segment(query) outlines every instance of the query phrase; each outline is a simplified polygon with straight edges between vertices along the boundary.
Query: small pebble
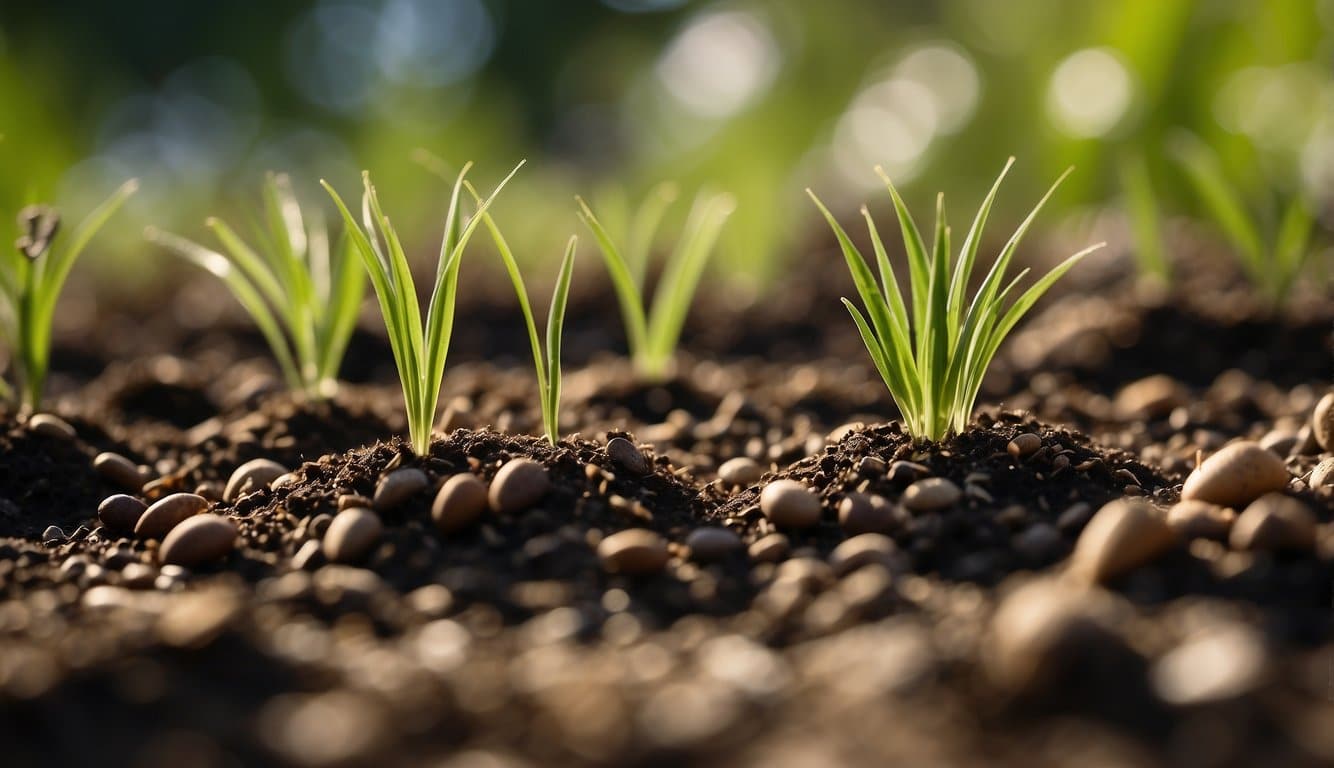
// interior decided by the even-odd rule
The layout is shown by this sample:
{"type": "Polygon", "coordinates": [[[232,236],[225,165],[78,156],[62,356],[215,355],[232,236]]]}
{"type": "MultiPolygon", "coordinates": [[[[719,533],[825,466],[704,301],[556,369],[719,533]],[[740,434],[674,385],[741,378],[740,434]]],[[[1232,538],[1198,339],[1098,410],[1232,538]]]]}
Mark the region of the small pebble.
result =
{"type": "Polygon", "coordinates": [[[765,487],[760,496],[760,507],[764,515],[777,526],[787,528],[807,528],[815,526],[820,521],[822,506],[819,497],[799,481],[788,479],[772,481],[765,487]]]}
{"type": "Polygon", "coordinates": [[[1177,706],[1191,706],[1234,699],[1253,690],[1263,683],[1267,673],[1268,659],[1263,639],[1255,629],[1238,622],[1206,629],[1165,654],[1152,668],[1150,677],[1155,690],[1164,701],[1177,706]]]}
{"type": "Polygon", "coordinates": [[[429,478],[422,470],[410,467],[393,470],[382,477],[377,484],[372,503],[376,512],[383,512],[396,508],[418,493],[426,489],[430,484],[429,478]]]}
{"type": "Polygon", "coordinates": [[[48,413],[38,413],[31,416],[27,422],[27,427],[30,432],[43,437],[61,440],[74,440],[77,434],[73,426],[59,417],[48,413]]]}
{"type": "Polygon", "coordinates": [[[1181,494],[1181,500],[1196,499],[1224,506],[1241,507],[1269,492],[1283,490],[1289,482],[1289,475],[1282,460],[1255,442],[1243,441],[1226,446],[1203,462],[1186,479],[1181,494]]]}
{"type": "Polygon", "coordinates": [[[339,513],[333,519],[324,535],[322,549],[324,555],[329,561],[337,563],[353,563],[361,560],[368,555],[379,541],[383,531],[383,525],[376,513],[368,509],[360,508],[350,508],[339,513]]]}
{"type": "Polygon", "coordinates": [[[434,500],[431,510],[431,516],[441,533],[449,534],[467,527],[479,518],[488,505],[486,484],[476,476],[467,471],[450,477],[441,487],[434,500]]]}
{"type": "Polygon", "coordinates": [[[222,495],[223,501],[234,502],[243,495],[267,488],[280,477],[288,473],[288,469],[277,462],[264,458],[257,458],[240,465],[229,478],[222,495]]]}
{"type": "Polygon", "coordinates": [[[1015,551],[1031,563],[1045,563],[1053,560],[1061,554],[1063,538],[1057,527],[1045,522],[1039,522],[1027,528],[1012,538],[1011,544],[1015,551]]]}
{"type": "Polygon", "coordinates": [[[874,478],[884,476],[887,471],[887,464],[884,459],[877,456],[869,455],[859,460],[857,467],[859,473],[865,477],[874,478]]]}
{"type": "Polygon", "coordinates": [[[491,483],[488,496],[491,509],[500,514],[513,514],[524,510],[536,504],[550,491],[551,483],[548,471],[541,463],[525,458],[515,458],[504,464],[499,470],[491,483]]]}
{"type": "Polygon", "coordinates": [[[55,525],[50,525],[43,531],[42,538],[43,543],[48,544],[58,543],[65,540],[65,533],[61,528],[55,525]]]}
{"type": "Polygon", "coordinates": [[[147,509],[147,504],[135,497],[123,494],[118,494],[107,497],[98,505],[98,519],[109,528],[119,531],[133,531],[140,518],[147,509]]]}
{"type": "Polygon", "coordinates": [[[1108,503],[1098,510],[1078,538],[1071,559],[1070,569],[1073,574],[1091,583],[1103,583],[1156,559],[1173,548],[1177,542],[1176,531],[1150,506],[1142,501],[1119,499],[1108,503]]]}
{"type": "Polygon", "coordinates": [[[1198,500],[1185,500],[1173,506],[1167,513],[1166,522],[1175,529],[1183,540],[1202,538],[1226,542],[1237,515],[1233,509],[1198,500]]]}
{"type": "Polygon", "coordinates": [[[1310,474],[1308,484],[1312,489],[1317,490],[1329,486],[1334,486],[1334,456],[1323,460],[1313,468],[1310,474]]]}
{"type": "Polygon", "coordinates": [[[628,439],[621,437],[614,437],[607,443],[606,453],[615,465],[635,476],[641,476],[649,473],[651,466],[642,452],[628,439]]]}
{"type": "Polygon", "coordinates": [[[1039,450],[1042,446],[1042,440],[1040,436],[1034,433],[1021,433],[1011,440],[1007,446],[1007,452],[1014,458],[1019,459],[1026,458],[1039,450]]]}
{"type": "Polygon", "coordinates": [[[140,517],[134,528],[135,535],[140,538],[151,539],[161,539],[177,525],[188,518],[205,511],[210,503],[202,497],[191,493],[175,493],[162,498],[148,507],[140,517]]]}
{"type": "Polygon", "coordinates": [[[322,545],[320,541],[311,539],[304,542],[293,557],[291,564],[294,569],[301,571],[310,570],[323,564],[322,545]]]}
{"type": "Polygon", "coordinates": [[[660,571],[665,567],[670,557],[666,542],[660,535],[653,531],[641,528],[633,528],[614,533],[602,539],[597,548],[597,554],[605,570],[613,573],[636,574],[645,574],[660,571]]]}
{"type": "Polygon", "coordinates": [[[151,566],[140,562],[134,562],[126,565],[121,572],[121,583],[125,588],[142,590],[152,588],[158,574],[157,570],[151,566]]]}
{"type": "Polygon", "coordinates": [[[1316,536],[1316,518],[1306,504],[1292,497],[1279,493],[1268,493],[1253,502],[1244,509],[1233,524],[1229,540],[1231,547],[1236,550],[1295,551],[1310,551],[1314,548],[1316,536]]]}
{"type": "Polygon", "coordinates": [[[948,479],[935,477],[916,481],[907,488],[903,496],[903,505],[914,512],[924,512],[942,509],[951,506],[960,499],[962,493],[958,486],[948,479]]]}
{"type": "Polygon", "coordinates": [[[853,492],[846,495],[839,505],[838,510],[839,523],[846,532],[852,535],[868,533],[882,533],[894,527],[897,516],[891,502],[879,495],[853,492]]]}
{"type": "Polygon", "coordinates": [[[184,521],[171,530],[163,540],[159,552],[160,562],[192,568],[218,560],[229,554],[234,548],[238,532],[235,524],[226,517],[213,514],[200,514],[184,521]]]}
{"type": "Polygon", "coordinates": [[[685,543],[689,550],[691,558],[700,562],[715,562],[723,560],[744,548],[743,540],[734,532],[721,526],[707,526],[694,529],[685,539],[685,543]]]}
{"type": "Polygon", "coordinates": [[[755,562],[777,562],[786,557],[790,549],[790,543],[788,537],[780,533],[771,533],[752,543],[748,549],[748,557],[755,562]]]}
{"type": "Polygon", "coordinates": [[[854,536],[840,543],[829,555],[828,562],[836,575],[842,576],[870,564],[879,564],[891,570],[897,550],[894,540],[880,533],[871,532],[854,536]]]}
{"type": "Polygon", "coordinates": [[[1334,451],[1334,391],[1323,396],[1318,402],[1313,411],[1311,420],[1312,434],[1317,443],[1326,451],[1334,451]]]}
{"type": "Polygon", "coordinates": [[[1157,374],[1140,379],[1125,386],[1115,396],[1113,406],[1119,416],[1124,419],[1154,419],[1166,417],[1177,407],[1185,405],[1189,402],[1189,394],[1180,383],[1171,377],[1163,374],[1157,374]]]}
{"type": "Polygon", "coordinates": [[[1100,670],[1125,650],[1124,641],[1117,636],[1108,614],[1106,593],[1079,588],[1055,579],[1041,579],[1026,583],[1005,597],[993,616],[989,641],[982,645],[984,667],[989,677],[1003,688],[1030,695],[1045,693],[1069,684],[1067,673],[1082,663],[1100,670]]]}
{"type": "Polygon", "coordinates": [[[725,462],[719,467],[718,474],[719,478],[726,484],[733,487],[742,487],[751,485],[757,482],[762,478],[764,471],[760,464],[751,458],[742,456],[731,459],[725,462]]]}
{"type": "Polygon", "coordinates": [[[102,452],[95,457],[92,466],[99,475],[113,485],[126,491],[139,492],[146,481],[144,475],[136,464],[121,454],[110,452],[102,452]]]}

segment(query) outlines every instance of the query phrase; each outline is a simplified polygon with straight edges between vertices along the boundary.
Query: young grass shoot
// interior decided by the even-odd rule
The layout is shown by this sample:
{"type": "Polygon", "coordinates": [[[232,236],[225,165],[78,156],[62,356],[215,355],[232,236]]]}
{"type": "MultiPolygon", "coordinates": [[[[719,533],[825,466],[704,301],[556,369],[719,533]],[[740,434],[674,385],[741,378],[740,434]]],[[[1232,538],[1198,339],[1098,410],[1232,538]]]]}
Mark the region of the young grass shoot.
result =
{"type": "Polygon", "coordinates": [[[0,311],[0,328],[13,355],[16,382],[14,387],[0,380],[0,397],[12,400],[17,387],[21,410],[30,413],[40,407],[49,365],[52,328],[58,298],[73,265],[95,235],[137,189],[137,179],[123,184],[76,226],[69,238],[57,239],[61,219],[55,209],[42,205],[26,206],[17,216],[18,233],[13,241],[13,250],[3,249],[0,258],[0,311]]]}
{"type": "Polygon", "coordinates": [[[475,213],[464,223],[460,209],[460,197],[470,165],[465,165],[455,181],[445,217],[444,233],[426,314],[423,318],[414,279],[401,241],[389,218],[385,215],[368,172],[363,172],[362,222],[358,222],[330,183],[321,181],[339,209],[354,247],[368,272],[380,306],[403,389],[411,446],[416,455],[427,456],[452,331],[459,271],[464,250],[494,198],[522,166],[522,162],[503,179],[490,196],[480,202],[475,213]]]}
{"type": "Polygon", "coordinates": [[[337,377],[365,290],[366,276],[346,237],[332,247],[322,215],[304,215],[287,176],[270,174],[263,185],[263,222],[255,227],[255,249],[219,218],[209,218],[206,223],[224,250],[219,252],[179,236],[150,227],[145,236],[219,278],[248,313],[271,348],[288,387],[316,400],[331,397],[337,390],[337,377]]]}
{"type": "Polygon", "coordinates": [[[880,167],[875,168],[893,199],[908,259],[910,299],[905,302],[892,264],[867,207],[862,209],[880,273],[879,285],[862,254],[832,214],[811,190],[807,191],[834,232],[867,312],[865,316],[849,299],[843,299],[880,374],[904,419],[908,433],[917,438],[938,441],[965,429],[984,376],[1002,341],[1037,300],[1078,261],[1104,244],[1099,243],[1070,256],[1027,289],[1007,307],[1005,303],[1029,269],[1003,285],[1005,273],[1023,235],[1069,171],[1064,172],[1004,245],[970,301],[966,294],[984,228],[1000,184],[1014,161],[1011,157],[983,201],[951,267],[950,261],[951,239],[943,208],[943,194],[937,197],[935,224],[929,249],[894,185],[880,167]]]}
{"type": "Polygon", "coordinates": [[[633,363],[639,375],[648,380],[661,380],[669,374],[686,316],[721,230],[736,205],[733,198],[725,194],[700,193],[692,205],[680,239],[666,261],[650,309],[646,309],[643,293],[648,265],[658,226],[675,195],[673,187],[663,185],[654,190],[631,218],[624,248],[618,247],[615,241],[582,198],[577,198],[581,219],[590,230],[599,246],[619,302],[633,363]]]}

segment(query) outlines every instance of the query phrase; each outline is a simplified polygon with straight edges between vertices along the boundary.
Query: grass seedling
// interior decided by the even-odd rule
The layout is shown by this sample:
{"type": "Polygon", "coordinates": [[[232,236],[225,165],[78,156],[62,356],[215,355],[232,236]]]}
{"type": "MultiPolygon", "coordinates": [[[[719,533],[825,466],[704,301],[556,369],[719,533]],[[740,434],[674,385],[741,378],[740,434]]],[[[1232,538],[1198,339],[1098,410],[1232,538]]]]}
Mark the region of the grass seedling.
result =
{"type": "MultiPolygon", "coordinates": [[[[74,263],[98,231],[137,189],[137,179],[123,184],[78,224],[70,237],[58,241],[59,213],[46,205],[27,206],[18,215],[18,232],[13,251],[4,250],[0,262],[0,293],[4,295],[2,332],[13,353],[21,410],[30,413],[40,406],[49,364],[52,329],[57,300],[74,263]]],[[[13,400],[14,388],[0,381],[0,396],[13,400]]]]}
{"type": "Polygon", "coordinates": [[[145,236],[219,278],[248,313],[271,348],[288,387],[316,400],[330,397],[336,392],[338,372],[364,296],[366,276],[346,237],[332,248],[322,215],[304,216],[287,176],[270,174],[263,185],[263,223],[254,227],[258,248],[253,248],[222,220],[212,217],[206,221],[226,255],[179,236],[150,227],[145,236]]]}
{"type": "Polygon", "coordinates": [[[521,162],[496,188],[489,197],[479,203],[476,212],[464,223],[459,206],[461,193],[470,165],[465,165],[454,184],[445,219],[444,233],[426,316],[422,316],[415,283],[400,238],[383,210],[368,172],[363,173],[362,223],[358,223],[331,184],[321,181],[341,213],[354,246],[369,274],[379,303],[403,389],[411,446],[419,456],[427,455],[452,330],[461,257],[474,232],[495,197],[521,167],[521,162]]]}
{"type": "Polygon", "coordinates": [[[875,365],[902,414],[909,434],[935,442],[965,429],[985,372],[1003,340],[1035,302],[1078,261],[1104,244],[1099,243],[1071,256],[1044,275],[1006,308],[1005,301],[1029,270],[1025,270],[1002,287],[1007,267],[1024,233],[1070,170],[1061,176],[1025,219],[1003,247],[970,302],[966,296],[981,237],[999,187],[1014,160],[1010,159],[979,208],[954,264],[950,265],[950,232],[943,209],[943,195],[938,195],[932,245],[928,248],[894,185],[879,167],[875,168],[893,199],[908,258],[911,306],[905,303],[892,265],[868,209],[862,208],[880,272],[879,286],[861,253],[837,221],[813,192],[807,191],[834,231],[870,320],[845,297],[842,301],[850,312],[875,365]]]}
{"type": "Polygon", "coordinates": [[[1312,250],[1308,246],[1315,219],[1305,201],[1297,195],[1284,204],[1276,226],[1265,227],[1265,220],[1274,218],[1251,212],[1224,173],[1220,159],[1214,150],[1193,135],[1180,135],[1171,145],[1172,154],[1208,213],[1231,246],[1247,278],[1262,292],[1273,307],[1282,306],[1301,274],[1312,250]]]}
{"type": "Polygon", "coordinates": [[[660,380],[668,376],[688,310],[721,230],[735,205],[731,195],[700,193],[692,205],[681,238],[665,263],[650,310],[646,311],[643,294],[649,259],[659,223],[675,195],[673,187],[660,185],[640,206],[631,219],[625,249],[620,249],[587,204],[579,197],[580,218],[591,231],[601,251],[619,302],[633,363],[640,376],[650,380],[660,380]]]}
{"type": "Polygon", "coordinates": [[[1119,165],[1120,182],[1123,194],[1123,203],[1130,226],[1136,261],[1141,274],[1164,286],[1171,283],[1171,270],[1163,243],[1161,219],[1147,160],[1142,154],[1137,153],[1124,158],[1119,165]]]}

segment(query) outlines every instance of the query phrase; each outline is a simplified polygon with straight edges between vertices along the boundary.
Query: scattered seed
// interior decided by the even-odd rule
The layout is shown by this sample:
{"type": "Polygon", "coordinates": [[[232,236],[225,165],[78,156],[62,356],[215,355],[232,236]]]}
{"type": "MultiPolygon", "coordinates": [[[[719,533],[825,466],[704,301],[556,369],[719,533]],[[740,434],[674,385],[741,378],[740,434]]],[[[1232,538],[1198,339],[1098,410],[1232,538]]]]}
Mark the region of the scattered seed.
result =
{"type": "Polygon", "coordinates": [[[1246,551],[1251,550],[1277,551],[1281,550],[1310,551],[1314,547],[1316,536],[1316,518],[1305,503],[1281,493],[1267,493],[1248,505],[1237,518],[1232,528],[1229,543],[1233,549],[1246,551]]]}
{"type": "Polygon", "coordinates": [[[372,505],[377,512],[383,512],[396,508],[418,493],[426,489],[430,484],[429,478],[422,470],[410,467],[393,470],[381,477],[375,489],[372,505]]]}
{"type": "Polygon", "coordinates": [[[1103,583],[1156,559],[1173,548],[1177,540],[1175,530],[1147,503],[1131,500],[1114,500],[1097,511],[1077,540],[1070,567],[1072,573],[1088,582],[1103,583]]]}
{"type": "Polygon", "coordinates": [[[1185,540],[1201,538],[1220,541],[1226,541],[1237,516],[1236,512],[1229,508],[1198,500],[1184,500],[1173,506],[1167,513],[1166,522],[1175,529],[1180,537],[1185,540]]]}
{"type": "Polygon", "coordinates": [[[893,562],[897,553],[897,547],[893,539],[880,533],[869,532],[854,536],[840,543],[829,555],[828,562],[836,575],[843,576],[867,565],[878,564],[892,570],[893,562]]]}
{"type": "Polygon", "coordinates": [[[903,505],[914,512],[926,512],[946,508],[958,501],[962,494],[958,486],[948,479],[942,478],[927,478],[915,482],[907,488],[903,496],[903,505]]]}
{"type": "Polygon", "coordinates": [[[748,549],[748,555],[751,560],[757,562],[777,562],[786,557],[790,549],[790,545],[788,537],[780,533],[771,533],[752,543],[748,549]]]}
{"type": "Polygon", "coordinates": [[[1313,411],[1311,420],[1312,434],[1317,443],[1325,450],[1334,452],[1334,392],[1329,392],[1319,400],[1313,411]]]}
{"type": "Polygon", "coordinates": [[[323,537],[322,552],[329,561],[337,563],[351,563],[359,561],[366,557],[378,542],[383,532],[383,526],[377,514],[368,508],[351,508],[341,512],[334,517],[323,537]]]}
{"type": "Polygon", "coordinates": [[[27,422],[27,427],[30,432],[43,437],[60,440],[72,440],[76,438],[77,434],[73,426],[59,417],[48,413],[38,413],[31,416],[27,422]]]}
{"type": "Polygon", "coordinates": [[[691,558],[700,562],[717,562],[725,559],[744,548],[744,544],[738,535],[729,529],[717,526],[707,526],[694,529],[685,539],[685,544],[689,550],[691,558]]]}
{"type": "Polygon", "coordinates": [[[924,465],[914,462],[903,460],[896,460],[888,466],[887,476],[890,481],[899,485],[906,485],[920,478],[930,476],[930,469],[924,465]]]}
{"type": "Polygon", "coordinates": [[[205,511],[209,505],[208,500],[198,495],[190,493],[175,493],[158,500],[146,509],[136,523],[134,530],[136,537],[147,539],[161,539],[180,523],[186,519],[205,511]]]}
{"type": "Polygon", "coordinates": [[[771,482],[761,491],[760,502],[761,511],[776,526],[787,528],[807,528],[817,525],[820,519],[822,507],[819,497],[800,482],[788,478],[771,482]]]}
{"type": "Polygon", "coordinates": [[[892,528],[899,516],[891,502],[879,495],[854,492],[846,495],[839,505],[838,509],[839,523],[846,532],[853,535],[868,533],[882,533],[892,528]]]}
{"type": "Polygon", "coordinates": [[[163,540],[159,552],[161,562],[192,568],[221,559],[230,553],[234,547],[237,536],[237,527],[231,520],[216,514],[201,514],[184,521],[171,530],[163,540]]]}
{"type": "Polygon", "coordinates": [[[463,529],[478,519],[487,506],[487,485],[472,473],[464,472],[450,477],[441,487],[434,500],[431,510],[432,518],[440,532],[447,534],[463,529]]]}
{"type": "Polygon", "coordinates": [[[887,471],[887,464],[884,459],[877,456],[869,455],[859,460],[857,467],[858,471],[862,476],[873,478],[883,476],[887,471]]]}
{"type": "Polygon", "coordinates": [[[50,525],[43,531],[42,538],[43,543],[48,544],[58,543],[65,540],[65,532],[59,527],[54,525],[50,525]]]}
{"type": "Polygon", "coordinates": [[[1285,489],[1290,479],[1283,461],[1254,442],[1244,441],[1228,445],[1204,461],[1187,477],[1181,493],[1182,500],[1196,499],[1224,506],[1241,507],[1271,491],[1279,491],[1285,489]]]}
{"type": "Polygon", "coordinates": [[[1310,473],[1308,484],[1312,489],[1318,490],[1327,486],[1334,486],[1334,457],[1322,460],[1310,473]]]}
{"type": "Polygon", "coordinates": [[[234,502],[243,495],[267,488],[280,477],[288,473],[288,469],[277,462],[264,458],[257,458],[240,465],[229,478],[222,495],[223,501],[234,502]]]}
{"type": "Polygon", "coordinates": [[[147,509],[147,505],[137,498],[123,494],[117,494],[105,498],[98,506],[98,519],[109,528],[119,531],[133,531],[140,518],[147,509]]]}
{"type": "Polygon", "coordinates": [[[630,440],[622,437],[614,437],[607,443],[606,452],[613,463],[633,475],[642,476],[649,473],[651,466],[645,456],[630,440]]]}
{"type": "Polygon", "coordinates": [[[612,534],[604,538],[597,547],[597,554],[605,570],[612,573],[635,574],[653,573],[662,570],[670,558],[666,542],[660,535],[653,531],[641,528],[632,528],[612,534]]]}
{"type": "Polygon", "coordinates": [[[758,482],[762,478],[764,471],[760,464],[751,458],[742,456],[731,459],[725,462],[719,467],[718,476],[726,484],[735,487],[742,487],[751,485],[758,482]]]}
{"type": "Polygon", "coordinates": [[[1046,693],[1068,681],[1065,673],[1082,661],[1104,668],[1125,651],[1124,642],[1115,633],[1106,608],[1107,600],[1104,593],[1079,588],[1056,579],[1040,579],[1023,585],[1003,599],[993,618],[988,642],[983,646],[985,669],[991,679],[1006,689],[1031,695],[1046,693]]]}
{"type": "Polygon", "coordinates": [[[146,480],[144,475],[136,464],[121,454],[110,452],[102,452],[94,458],[92,466],[99,475],[113,485],[124,490],[137,493],[141,490],[146,480]]]}
{"type": "Polygon", "coordinates": [[[1007,446],[1007,452],[1013,457],[1017,459],[1025,458],[1035,453],[1038,449],[1042,447],[1042,440],[1040,436],[1034,433],[1023,433],[1018,435],[1009,442],[1007,446]]]}
{"type": "Polygon", "coordinates": [[[1140,379],[1125,386],[1116,395],[1113,405],[1118,415],[1124,419],[1156,419],[1168,416],[1174,409],[1187,403],[1189,394],[1179,382],[1167,375],[1157,374],[1140,379]]]}
{"type": "Polygon", "coordinates": [[[547,470],[542,464],[526,458],[515,458],[503,465],[497,473],[489,488],[489,503],[493,511],[503,514],[513,514],[533,506],[547,494],[551,487],[551,481],[547,470]]]}

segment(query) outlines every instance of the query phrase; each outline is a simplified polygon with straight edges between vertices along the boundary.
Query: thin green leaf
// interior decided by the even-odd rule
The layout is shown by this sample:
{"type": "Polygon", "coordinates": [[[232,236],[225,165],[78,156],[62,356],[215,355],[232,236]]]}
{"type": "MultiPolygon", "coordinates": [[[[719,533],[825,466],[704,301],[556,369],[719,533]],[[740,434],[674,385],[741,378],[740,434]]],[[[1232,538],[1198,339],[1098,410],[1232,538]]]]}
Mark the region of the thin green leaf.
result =
{"type": "Polygon", "coordinates": [[[1258,229],[1246,212],[1245,207],[1224,175],[1218,157],[1207,145],[1190,135],[1180,135],[1172,146],[1173,154],[1212,217],[1242,259],[1245,267],[1257,284],[1264,284],[1266,276],[1264,248],[1258,229]]]}
{"type": "Polygon", "coordinates": [[[575,197],[580,209],[579,217],[592,233],[598,245],[618,299],[623,321],[627,334],[627,342],[632,358],[639,362],[649,350],[647,317],[638,285],[624,257],[602,225],[582,198],[575,197]]]}
{"type": "Polygon", "coordinates": [[[577,236],[571,236],[568,242],[552,297],[547,322],[547,356],[546,409],[544,416],[544,424],[549,441],[554,445],[559,437],[559,411],[561,399],[561,354],[563,327],[577,246],[577,236]]]}

